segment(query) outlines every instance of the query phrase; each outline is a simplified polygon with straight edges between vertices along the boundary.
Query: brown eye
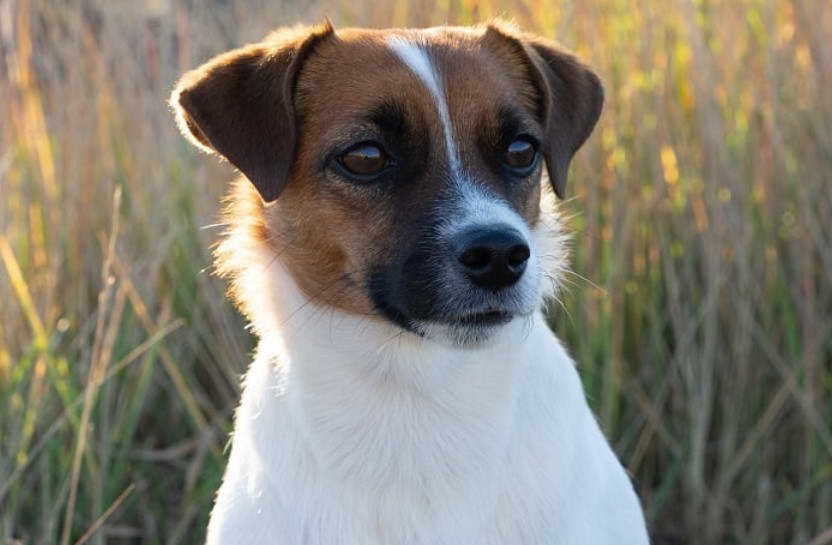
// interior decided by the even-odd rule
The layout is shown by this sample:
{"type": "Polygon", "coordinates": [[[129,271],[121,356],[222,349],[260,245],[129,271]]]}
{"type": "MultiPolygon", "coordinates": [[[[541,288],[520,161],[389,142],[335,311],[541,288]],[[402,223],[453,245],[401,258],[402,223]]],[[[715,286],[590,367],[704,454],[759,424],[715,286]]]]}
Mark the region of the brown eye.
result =
{"type": "Polygon", "coordinates": [[[511,143],[507,148],[504,159],[505,164],[513,169],[522,171],[528,169],[534,164],[536,157],[536,150],[533,144],[528,140],[521,138],[511,143]]]}
{"type": "Polygon", "coordinates": [[[360,176],[371,176],[379,173],[387,166],[389,161],[386,153],[377,145],[370,143],[360,144],[344,153],[339,159],[340,163],[348,173],[360,176]]]}

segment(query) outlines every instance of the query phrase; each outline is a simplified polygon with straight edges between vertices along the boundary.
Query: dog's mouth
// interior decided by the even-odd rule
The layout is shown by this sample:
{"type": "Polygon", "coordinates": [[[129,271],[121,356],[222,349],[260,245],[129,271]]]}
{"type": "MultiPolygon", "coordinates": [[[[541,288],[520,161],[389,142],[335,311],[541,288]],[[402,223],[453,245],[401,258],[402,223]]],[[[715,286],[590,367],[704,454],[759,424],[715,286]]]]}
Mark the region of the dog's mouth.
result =
{"type": "Polygon", "coordinates": [[[447,317],[432,323],[443,328],[445,338],[450,339],[456,346],[474,346],[486,341],[490,338],[501,328],[512,322],[515,318],[525,314],[500,309],[490,308],[484,311],[464,313],[456,317],[447,317]]]}
{"type": "Polygon", "coordinates": [[[491,309],[483,312],[472,313],[463,315],[457,318],[447,321],[452,325],[466,327],[486,327],[503,325],[511,321],[514,316],[512,313],[502,310],[491,309]]]}

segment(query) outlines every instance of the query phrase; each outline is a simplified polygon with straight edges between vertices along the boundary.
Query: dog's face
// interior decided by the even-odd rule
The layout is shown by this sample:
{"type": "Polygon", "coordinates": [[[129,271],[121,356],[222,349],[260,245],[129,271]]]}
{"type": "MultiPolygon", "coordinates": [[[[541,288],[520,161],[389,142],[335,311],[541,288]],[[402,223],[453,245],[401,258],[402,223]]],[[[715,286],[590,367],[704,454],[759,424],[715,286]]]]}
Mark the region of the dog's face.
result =
{"type": "Polygon", "coordinates": [[[416,334],[449,338],[461,344],[480,342],[510,320],[533,313],[540,303],[543,252],[534,239],[540,221],[541,175],[546,167],[557,194],[562,195],[569,161],[591,131],[600,113],[602,93],[597,77],[568,54],[547,43],[520,35],[508,27],[446,28],[415,31],[333,30],[329,25],[307,29],[292,29],[271,36],[264,42],[222,55],[183,78],[172,99],[184,132],[201,147],[220,153],[241,170],[260,193],[255,204],[244,209],[261,217],[262,235],[310,299],[356,314],[378,316],[416,334]]]}

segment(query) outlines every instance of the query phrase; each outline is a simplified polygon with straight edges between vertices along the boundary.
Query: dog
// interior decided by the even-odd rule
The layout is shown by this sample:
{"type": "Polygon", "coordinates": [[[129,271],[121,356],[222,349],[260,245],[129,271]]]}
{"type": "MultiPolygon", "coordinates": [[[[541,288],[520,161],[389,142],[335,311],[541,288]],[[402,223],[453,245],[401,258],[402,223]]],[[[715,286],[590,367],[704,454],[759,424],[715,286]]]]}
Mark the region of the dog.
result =
{"type": "Polygon", "coordinates": [[[230,279],[230,291],[260,339],[256,355],[245,377],[228,464],[207,529],[208,544],[383,545],[640,545],[648,543],[643,514],[631,481],[603,435],[587,403],[572,359],[549,329],[542,310],[543,301],[554,294],[567,266],[567,236],[550,194],[564,198],[569,162],[591,133],[602,110],[603,90],[599,78],[573,55],[552,42],[525,33],[509,23],[498,21],[479,26],[376,30],[335,28],[329,23],[280,29],[259,42],[220,55],[182,77],[170,98],[181,132],[200,149],[222,156],[242,173],[228,197],[227,230],[216,251],[218,272],[230,279]]]}

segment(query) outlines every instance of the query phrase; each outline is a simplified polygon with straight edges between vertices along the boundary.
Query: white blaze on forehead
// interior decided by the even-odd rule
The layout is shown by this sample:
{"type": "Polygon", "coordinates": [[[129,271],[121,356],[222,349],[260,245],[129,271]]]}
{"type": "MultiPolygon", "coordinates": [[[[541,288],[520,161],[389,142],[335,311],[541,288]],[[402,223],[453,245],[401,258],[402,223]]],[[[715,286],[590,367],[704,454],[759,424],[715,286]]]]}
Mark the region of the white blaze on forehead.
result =
{"type": "Polygon", "coordinates": [[[423,45],[409,40],[400,36],[390,36],[387,40],[388,45],[395,54],[416,74],[429,90],[434,100],[443,128],[444,137],[450,166],[455,178],[460,174],[460,164],[455,143],[453,139],[452,126],[445,93],[438,73],[423,45]]]}
{"type": "MultiPolygon", "coordinates": [[[[450,236],[462,230],[480,225],[504,225],[512,227],[521,233],[527,241],[531,240],[530,232],[525,222],[510,206],[506,201],[490,194],[476,184],[463,172],[454,139],[448,106],[440,75],[433,64],[423,41],[410,39],[400,36],[389,36],[387,42],[389,47],[423,83],[432,95],[442,125],[455,192],[453,201],[454,205],[452,214],[439,230],[445,236],[450,236]]],[[[430,35],[432,30],[428,30],[423,33],[430,35]]]]}
{"type": "MultiPolygon", "coordinates": [[[[449,196],[446,209],[437,230],[438,239],[449,240],[467,230],[487,227],[498,228],[512,228],[519,233],[530,247],[531,253],[526,272],[515,287],[514,303],[524,310],[534,309],[539,303],[541,296],[541,279],[544,273],[536,244],[537,240],[522,217],[507,202],[478,184],[463,171],[454,139],[447,99],[440,76],[426,49],[426,43],[418,38],[409,39],[402,36],[391,36],[387,38],[387,45],[421,81],[430,92],[442,126],[451,173],[453,191],[449,196]]],[[[432,33],[427,30],[423,35],[432,33]]]]}

